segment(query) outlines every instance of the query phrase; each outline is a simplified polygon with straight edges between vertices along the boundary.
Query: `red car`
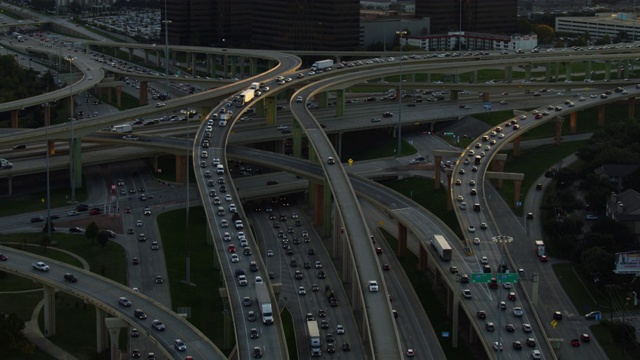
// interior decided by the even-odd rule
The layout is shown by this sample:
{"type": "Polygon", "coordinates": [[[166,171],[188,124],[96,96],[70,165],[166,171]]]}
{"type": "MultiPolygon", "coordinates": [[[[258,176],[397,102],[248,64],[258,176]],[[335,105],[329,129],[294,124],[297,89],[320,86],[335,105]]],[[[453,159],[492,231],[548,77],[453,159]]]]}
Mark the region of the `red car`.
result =
{"type": "Polygon", "coordinates": [[[132,262],[133,265],[138,265],[139,263],[139,258],[137,257],[133,257],[132,262]]]}
{"type": "Polygon", "coordinates": [[[131,213],[131,208],[130,207],[126,207],[125,209],[125,213],[131,213]]]}
{"type": "Polygon", "coordinates": [[[236,252],[236,248],[234,244],[230,244],[228,247],[228,252],[230,253],[234,253],[236,252]]]}
{"type": "Polygon", "coordinates": [[[507,300],[515,301],[516,299],[516,294],[514,292],[510,292],[507,297],[509,299],[507,300]]]}
{"type": "Polygon", "coordinates": [[[581,337],[582,342],[590,342],[590,338],[589,334],[582,334],[581,337]]]}
{"type": "Polygon", "coordinates": [[[0,261],[7,261],[8,259],[9,258],[5,255],[1,253],[0,254],[0,261]]]}
{"type": "Polygon", "coordinates": [[[540,119],[544,116],[541,114],[537,114],[533,117],[536,119],[540,119]]]}
{"type": "Polygon", "coordinates": [[[574,347],[578,347],[580,346],[580,342],[579,339],[575,338],[577,339],[572,339],[571,341],[571,345],[574,347]]]}
{"type": "Polygon", "coordinates": [[[376,250],[376,254],[382,254],[382,249],[379,247],[377,247],[376,250]]]}
{"type": "Polygon", "coordinates": [[[544,255],[540,256],[541,263],[542,262],[547,262],[548,260],[546,255],[544,255]]]}
{"type": "Polygon", "coordinates": [[[385,264],[387,263],[383,264],[383,270],[387,271],[391,269],[390,268],[389,264],[385,264]]]}
{"type": "Polygon", "coordinates": [[[91,215],[97,215],[101,214],[101,211],[96,209],[91,209],[89,213],[91,215]]]}

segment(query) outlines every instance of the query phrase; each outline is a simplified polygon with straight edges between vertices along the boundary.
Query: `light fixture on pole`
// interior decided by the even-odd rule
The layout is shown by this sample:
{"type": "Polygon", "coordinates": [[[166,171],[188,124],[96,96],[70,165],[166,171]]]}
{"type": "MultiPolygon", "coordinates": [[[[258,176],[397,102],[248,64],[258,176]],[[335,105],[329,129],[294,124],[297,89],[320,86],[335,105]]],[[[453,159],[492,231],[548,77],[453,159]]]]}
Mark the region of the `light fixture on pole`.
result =
{"type": "Polygon", "coordinates": [[[397,151],[396,156],[400,157],[402,153],[402,92],[402,65],[403,59],[402,52],[403,46],[402,41],[402,37],[407,35],[409,33],[406,31],[396,31],[395,33],[399,36],[400,46],[400,65],[399,84],[398,95],[397,93],[398,99],[398,130],[397,134],[398,136],[398,140],[397,151]]]}
{"type": "Polygon", "coordinates": [[[73,90],[72,88],[73,84],[73,80],[71,79],[72,69],[72,63],[76,60],[73,56],[69,56],[64,59],[69,62],[69,69],[70,99],[70,120],[71,124],[70,129],[70,136],[69,151],[70,161],[71,183],[71,202],[76,202],[76,189],[75,185],[76,167],[76,161],[75,157],[76,153],[75,145],[74,126],[74,107],[73,90]]]}
{"type": "MultiPolygon", "coordinates": [[[[499,244],[501,257],[500,258],[500,262],[497,273],[498,279],[497,278],[499,289],[499,301],[502,301],[502,289],[503,287],[501,279],[500,274],[504,272],[504,253],[506,250],[506,244],[513,242],[513,237],[504,235],[498,235],[492,237],[492,242],[499,244]]],[[[497,355],[497,359],[500,360],[501,353],[500,348],[502,346],[501,339],[501,329],[502,309],[498,318],[498,331],[497,335],[498,337],[497,342],[498,346],[497,355]]]]}
{"type": "Polygon", "coordinates": [[[45,113],[44,120],[45,131],[46,145],[46,189],[47,219],[47,231],[48,241],[51,241],[52,231],[51,219],[50,188],[50,174],[49,147],[48,128],[50,124],[50,112],[49,103],[42,104],[45,113]]]}
{"type": "Polygon", "coordinates": [[[190,199],[190,170],[192,166],[189,160],[189,157],[192,147],[190,143],[190,133],[189,118],[191,114],[191,110],[181,110],[181,113],[185,116],[185,120],[187,124],[186,149],[186,167],[185,165],[186,173],[186,209],[185,232],[185,263],[186,267],[185,272],[185,284],[191,284],[190,279],[190,233],[189,229],[190,199]]]}

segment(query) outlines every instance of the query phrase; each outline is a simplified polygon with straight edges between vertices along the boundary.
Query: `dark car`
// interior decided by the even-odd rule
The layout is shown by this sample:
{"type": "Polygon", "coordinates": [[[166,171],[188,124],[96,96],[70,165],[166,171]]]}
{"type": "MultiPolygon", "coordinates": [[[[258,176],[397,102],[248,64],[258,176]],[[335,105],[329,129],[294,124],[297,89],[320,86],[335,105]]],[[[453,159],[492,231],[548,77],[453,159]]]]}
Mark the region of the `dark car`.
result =
{"type": "Polygon", "coordinates": [[[342,345],[342,350],[346,352],[350,351],[350,347],[349,343],[345,342],[342,345]]]}
{"type": "Polygon", "coordinates": [[[523,347],[521,342],[516,340],[517,341],[513,341],[512,345],[515,350],[522,350],[523,347]]]}
{"type": "Polygon", "coordinates": [[[64,275],[64,279],[67,283],[68,282],[76,283],[78,280],[73,274],[69,273],[65,273],[64,275]]]}
{"type": "Polygon", "coordinates": [[[40,216],[36,217],[32,217],[31,220],[32,223],[40,222],[44,221],[44,218],[40,216]]]}
{"type": "Polygon", "coordinates": [[[70,229],[69,227],[69,232],[74,233],[81,233],[84,231],[81,228],[77,227],[71,227],[70,229]]]}
{"type": "Polygon", "coordinates": [[[143,320],[147,318],[147,316],[144,312],[143,310],[139,309],[135,309],[134,312],[134,317],[139,318],[137,319],[143,320]]]}
{"type": "Polygon", "coordinates": [[[278,181],[274,180],[269,180],[265,183],[268,185],[274,185],[278,184],[278,181]]]}
{"type": "Polygon", "coordinates": [[[555,311],[553,314],[553,319],[558,320],[562,320],[563,316],[561,312],[562,311],[555,311]]]}
{"type": "Polygon", "coordinates": [[[481,310],[477,312],[477,318],[480,319],[486,319],[486,312],[483,310],[481,310]]]}
{"type": "Polygon", "coordinates": [[[319,270],[317,274],[318,278],[321,279],[325,279],[326,277],[326,275],[323,270],[319,270]]]}

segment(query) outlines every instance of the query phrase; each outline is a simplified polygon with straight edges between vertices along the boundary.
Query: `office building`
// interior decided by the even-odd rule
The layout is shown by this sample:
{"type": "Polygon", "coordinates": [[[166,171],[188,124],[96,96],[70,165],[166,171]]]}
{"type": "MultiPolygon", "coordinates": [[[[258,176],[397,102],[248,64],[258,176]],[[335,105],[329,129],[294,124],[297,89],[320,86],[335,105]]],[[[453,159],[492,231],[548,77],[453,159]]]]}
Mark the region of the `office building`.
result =
{"type": "Polygon", "coordinates": [[[451,31],[467,31],[498,34],[509,35],[516,32],[517,0],[415,0],[415,13],[417,18],[429,17],[431,25],[430,34],[444,34],[451,31]]]}
{"type": "Polygon", "coordinates": [[[318,1],[296,0],[253,0],[251,8],[252,12],[252,42],[254,47],[289,50],[353,50],[358,47],[359,31],[359,0],[330,0],[318,1]]]}
{"type": "MultiPolygon", "coordinates": [[[[302,0],[166,0],[167,8],[167,19],[171,21],[169,28],[169,40],[171,44],[292,50],[357,50],[359,35],[359,0],[328,0],[317,2],[302,0]]],[[[162,20],[166,18],[162,6],[162,20]]],[[[161,34],[164,39],[164,26],[161,34]]]]}
{"type": "Polygon", "coordinates": [[[607,13],[592,17],[556,17],[555,28],[556,32],[562,32],[573,33],[577,36],[588,33],[592,40],[601,39],[606,36],[612,39],[616,38],[622,33],[626,33],[628,37],[626,41],[635,41],[640,39],[640,28],[636,25],[640,25],[640,23],[634,14],[618,13],[613,15],[607,13]]]}

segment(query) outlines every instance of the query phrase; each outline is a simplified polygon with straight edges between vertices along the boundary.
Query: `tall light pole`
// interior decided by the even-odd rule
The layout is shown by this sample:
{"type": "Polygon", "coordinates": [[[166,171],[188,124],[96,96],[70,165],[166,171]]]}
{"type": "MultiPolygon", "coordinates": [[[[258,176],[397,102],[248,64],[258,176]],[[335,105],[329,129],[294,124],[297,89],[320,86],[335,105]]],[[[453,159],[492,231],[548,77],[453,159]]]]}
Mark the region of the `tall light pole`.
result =
{"type": "MultiPolygon", "coordinates": [[[[504,253],[506,250],[506,244],[513,242],[513,237],[504,235],[498,235],[493,237],[492,236],[492,241],[500,245],[500,262],[497,273],[499,290],[499,301],[502,301],[502,293],[503,285],[501,280],[500,282],[500,275],[503,271],[504,253]]],[[[501,351],[500,347],[504,344],[501,343],[501,327],[502,311],[500,308],[500,314],[498,318],[498,331],[497,335],[498,337],[497,341],[498,345],[497,355],[497,359],[500,360],[501,351]]]]}
{"type": "Polygon", "coordinates": [[[74,124],[74,103],[72,86],[74,81],[71,79],[72,69],[72,64],[75,59],[72,55],[65,58],[69,63],[69,70],[70,78],[69,82],[70,86],[70,120],[71,124],[70,129],[70,137],[69,150],[70,160],[71,182],[71,202],[76,202],[75,174],[76,170],[75,165],[75,157],[76,151],[75,147],[74,124]]]}
{"type": "Polygon", "coordinates": [[[400,157],[402,153],[402,121],[401,123],[402,117],[402,64],[403,60],[402,53],[403,46],[402,41],[402,37],[407,35],[408,31],[396,31],[395,33],[399,36],[400,44],[400,65],[399,84],[399,88],[397,96],[398,96],[398,135],[397,156],[400,157]]]}
{"type": "Polygon", "coordinates": [[[164,5],[164,12],[165,18],[162,22],[165,26],[165,65],[166,95],[167,99],[169,96],[169,86],[170,88],[169,79],[169,61],[168,38],[168,24],[172,22],[171,21],[167,19],[167,7],[166,0],[165,0],[164,5]]]}
{"type": "Polygon", "coordinates": [[[50,122],[50,113],[49,102],[42,105],[45,112],[44,121],[46,141],[46,189],[47,217],[47,231],[48,241],[51,241],[52,232],[51,217],[50,191],[50,175],[49,148],[48,129],[50,122]]]}
{"type": "Polygon", "coordinates": [[[459,30],[458,41],[459,39],[458,47],[460,54],[461,52],[461,46],[462,28],[462,0],[460,0],[459,13],[459,30]]]}
{"type": "Polygon", "coordinates": [[[190,129],[189,122],[190,110],[182,110],[181,113],[185,114],[187,125],[186,148],[186,167],[185,165],[186,173],[186,210],[185,233],[185,263],[186,267],[185,272],[185,283],[190,285],[190,234],[189,230],[190,200],[190,167],[189,157],[191,148],[190,145],[190,129]]]}

